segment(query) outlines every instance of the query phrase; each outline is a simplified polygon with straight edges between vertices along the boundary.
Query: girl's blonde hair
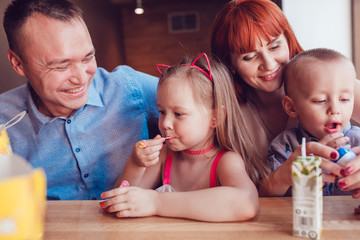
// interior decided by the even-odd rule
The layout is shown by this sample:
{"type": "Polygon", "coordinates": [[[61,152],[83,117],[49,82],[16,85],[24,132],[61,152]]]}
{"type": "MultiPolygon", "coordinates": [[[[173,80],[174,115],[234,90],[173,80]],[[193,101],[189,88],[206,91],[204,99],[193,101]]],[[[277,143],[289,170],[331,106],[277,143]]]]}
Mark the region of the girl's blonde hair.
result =
{"type": "Polygon", "coordinates": [[[180,64],[165,69],[159,79],[158,88],[173,81],[187,81],[192,89],[194,98],[197,103],[207,108],[216,110],[216,124],[214,138],[215,145],[222,150],[238,152],[244,160],[247,172],[254,183],[263,178],[268,174],[270,167],[265,165],[261,160],[262,159],[257,152],[255,143],[249,131],[236,97],[232,79],[230,74],[225,66],[219,61],[209,57],[210,70],[207,61],[205,57],[201,57],[194,63],[196,66],[192,66],[193,59],[187,58],[183,60],[180,64]],[[207,73],[211,72],[211,79],[198,68],[200,68],[207,73]]]}

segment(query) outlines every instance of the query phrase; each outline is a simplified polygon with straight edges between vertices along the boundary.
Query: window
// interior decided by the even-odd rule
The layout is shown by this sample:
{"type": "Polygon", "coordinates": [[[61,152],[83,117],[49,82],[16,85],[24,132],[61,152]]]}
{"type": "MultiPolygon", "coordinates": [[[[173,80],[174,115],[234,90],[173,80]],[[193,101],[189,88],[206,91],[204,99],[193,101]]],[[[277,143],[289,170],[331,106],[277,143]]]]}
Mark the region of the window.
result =
{"type": "Polygon", "coordinates": [[[190,32],[199,31],[199,16],[198,12],[192,11],[190,12],[179,12],[169,13],[168,18],[169,32],[172,33],[177,33],[190,32]]]}

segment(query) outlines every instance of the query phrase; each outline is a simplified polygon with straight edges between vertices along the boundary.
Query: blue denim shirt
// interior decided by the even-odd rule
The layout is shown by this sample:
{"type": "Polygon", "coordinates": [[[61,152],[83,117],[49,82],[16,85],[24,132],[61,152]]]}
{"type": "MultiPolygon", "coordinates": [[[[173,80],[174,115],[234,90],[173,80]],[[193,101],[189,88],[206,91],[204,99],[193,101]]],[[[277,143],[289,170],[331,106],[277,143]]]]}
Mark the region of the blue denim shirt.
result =
{"type": "Polygon", "coordinates": [[[5,123],[21,111],[28,112],[21,121],[7,130],[14,153],[19,155],[28,160],[33,167],[42,167],[45,171],[47,179],[47,191],[48,199],[74,200],[87,199],[99,199],[102,192],[113,188],[116,181],[122,171],[135,143],[141,139],[149,139],[149,125],[157,132],[158,111],[156,107],[156,93],[158,79],[149,75],[138,72],[127,66],[120,66],[111,73],[101,68],[98,69],[89,90],[87,103],[70,117],[48,117],[40,113],[35,106],[31,96],[29,84],[24,85],[0,95],[0,124],[5,123]]]}

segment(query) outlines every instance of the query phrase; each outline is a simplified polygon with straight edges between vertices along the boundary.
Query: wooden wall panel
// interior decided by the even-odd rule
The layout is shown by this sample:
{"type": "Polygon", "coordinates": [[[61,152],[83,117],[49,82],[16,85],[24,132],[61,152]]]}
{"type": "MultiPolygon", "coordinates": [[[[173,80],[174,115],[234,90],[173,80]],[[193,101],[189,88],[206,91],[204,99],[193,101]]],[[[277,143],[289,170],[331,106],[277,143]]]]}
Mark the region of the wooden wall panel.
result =
{"type": "Polygon", "coordinates": [[[217,13],[224,4],[229,1],[219,0],[200,0],[194,1],[185,0],[181,1],[164,1],[153,1],[148,5],[144,1],[144,14],[140,15],[135,15],[132,6],[122,7],[122,12],[124,52],[125,63],[130,66],[138,70],[157,76],[159,75],[155,67],[157,63],[161,63],[171,65],[178,63],[185,54],[196,54],[200,52],[205,52],[210,53],[210,39],[212,24],[217,13]],[[200,27],[198,32],[176,33],[169,33],[168,26],[168,13],[173,12],[180,12],[183,11],[199,11],[200,27]]]}

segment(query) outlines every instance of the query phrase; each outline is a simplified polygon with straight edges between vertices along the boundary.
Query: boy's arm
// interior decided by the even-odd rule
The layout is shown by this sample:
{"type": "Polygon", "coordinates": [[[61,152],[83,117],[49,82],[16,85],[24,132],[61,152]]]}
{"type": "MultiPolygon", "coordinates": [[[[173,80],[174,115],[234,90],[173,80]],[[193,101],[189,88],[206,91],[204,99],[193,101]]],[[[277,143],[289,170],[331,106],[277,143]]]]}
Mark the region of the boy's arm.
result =
{"type": "Polygon", "coordinates": [[[284,196],[292,184],[291,177],[291,165],[292,161],[287,161],[288,157],[291,155],[294,150],[291,144],[287,141],[285,141],[287,134],[285,137],[285,131],[271,142],[268,153],[268,162],[270,162],[272,167],[271,172],[266,178],[260,180],[258,184],[259,195],[267,197],[268,196],[284,196]]]}
{"type": "MultiPolygon", "coordinates": [[[[301,155],[301,146],[294,141],[279,141],[276,143],[276,137],[269,148],[269,157],[273,158],[275,165],[276,163],[275,157],[281,165],[276,168],[276,164],[274,171],[268,175],[268,177],[260,181],[258,187],[260,196],[283,196],[288,190],[291,185],[292,187],[292,163],[296,158],[296,157],[301,155]],[[288,144],[291,155],[287,158],[286,153],[282,148],[285,149],[288,144]]],[[[307,143],[307,154],[313,153],[313,154],[329,159],[333,159],[330,157],[324,157],[330,155],[334,151],[334,147],[344,144],[349,140],[346,136],[345,138],[341,132],[327,135],[318,142],[311,142],[307,143]],[[324,146],[326,146],[332,147],[330,148],[324,146]]],[[[322,165],[323,170],[327,170],[330,174],[323,172],[323,180],[326,182],[333,182],[337,173],[342,169],[336,164],[325,159],[324,158],[322,165]]]]}

